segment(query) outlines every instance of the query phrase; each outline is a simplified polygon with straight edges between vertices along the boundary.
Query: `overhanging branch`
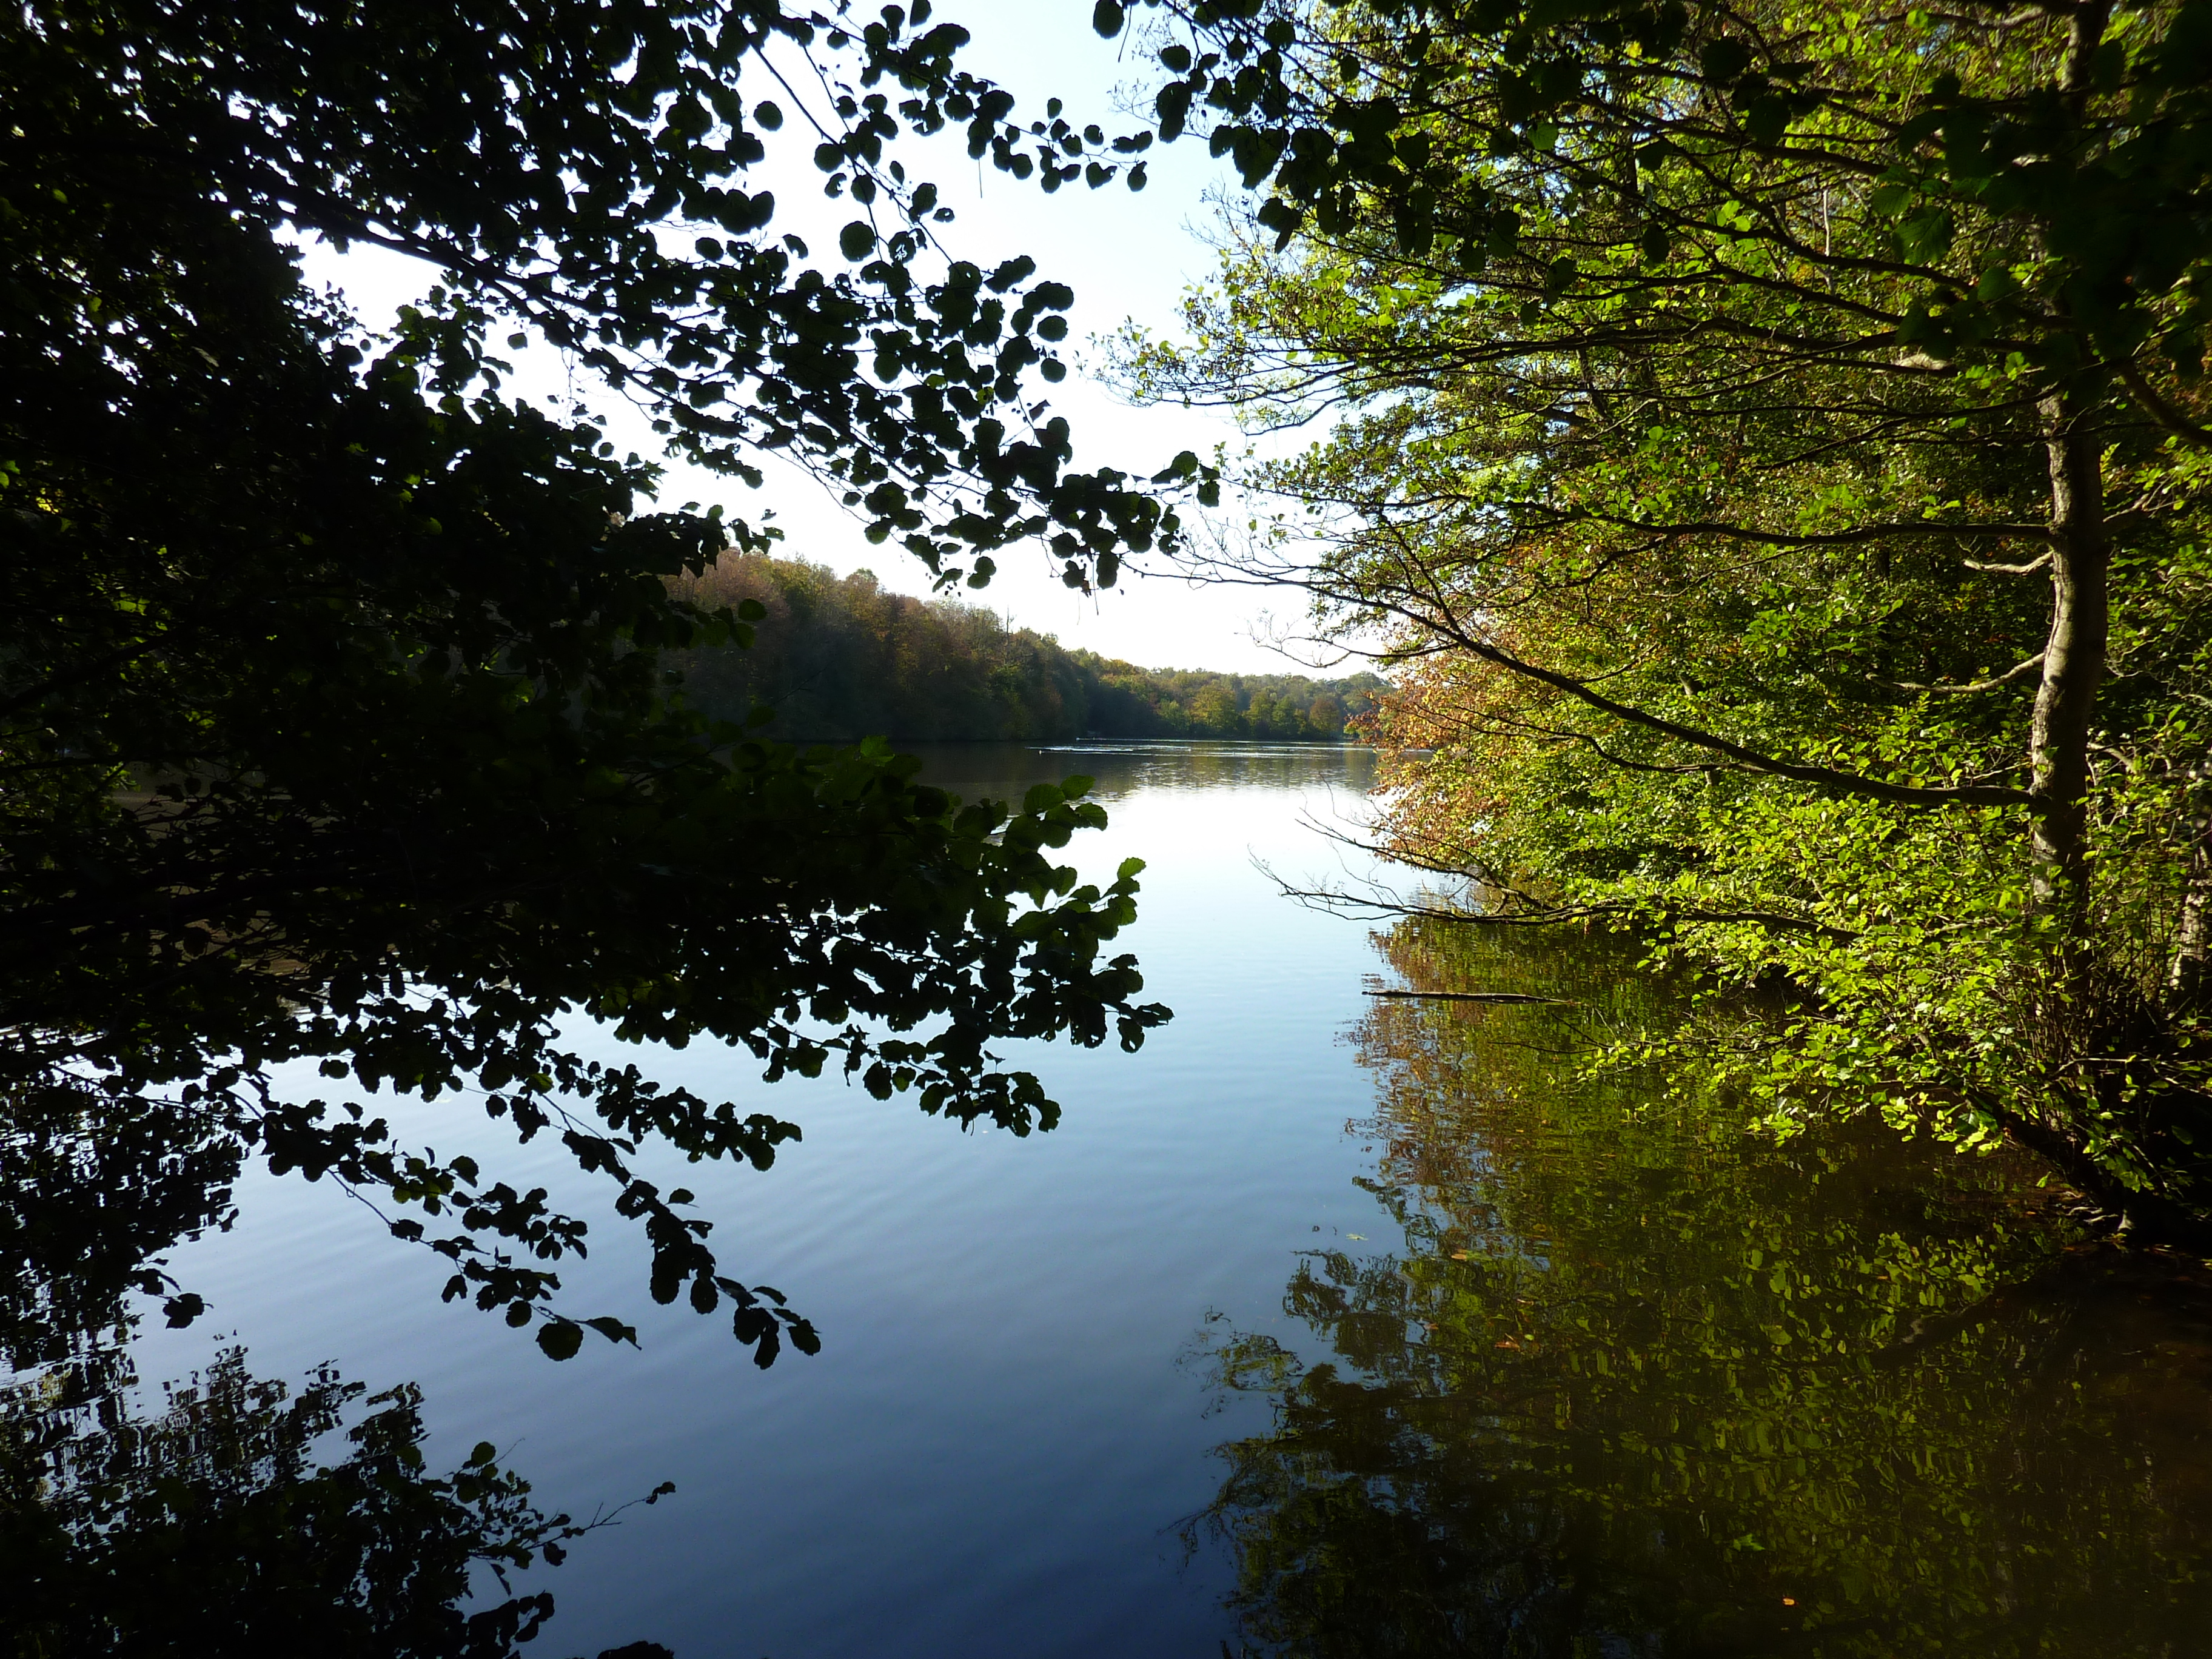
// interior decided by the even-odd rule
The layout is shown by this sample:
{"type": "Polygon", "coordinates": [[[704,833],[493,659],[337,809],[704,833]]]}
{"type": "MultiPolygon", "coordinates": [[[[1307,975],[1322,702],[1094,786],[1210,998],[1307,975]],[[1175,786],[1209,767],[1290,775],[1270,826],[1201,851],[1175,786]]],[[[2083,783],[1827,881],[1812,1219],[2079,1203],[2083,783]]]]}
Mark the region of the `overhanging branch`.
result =
{"type": "Polygon", "coordinates": [[[1896,784],[1841,769],[1778,759],[1713,733],[1665,718],[1604,696],[1583,681],[1525,661],[1455,627],[1449,629],[1456,644],[1486,662],[1559,690],[1597,710],[1699,748],[1725,756],[1753,771],[1829,787],[1858,797],[1914,806],[1999,806],[2032,805],[2034,798],[2027,792],[2006,787],[1966,785],[1933,787],[1896,784]]]}
{"type": "Polygon", "coordinates": [[[2180,410],[2156,391],[2137,368],[2127,362],[2117,365],[2118,374],[2136,401],[2151,415],[2160,426],[2197,447],[2212,449],[2212,434],[2189,419],[2180,410]]]}

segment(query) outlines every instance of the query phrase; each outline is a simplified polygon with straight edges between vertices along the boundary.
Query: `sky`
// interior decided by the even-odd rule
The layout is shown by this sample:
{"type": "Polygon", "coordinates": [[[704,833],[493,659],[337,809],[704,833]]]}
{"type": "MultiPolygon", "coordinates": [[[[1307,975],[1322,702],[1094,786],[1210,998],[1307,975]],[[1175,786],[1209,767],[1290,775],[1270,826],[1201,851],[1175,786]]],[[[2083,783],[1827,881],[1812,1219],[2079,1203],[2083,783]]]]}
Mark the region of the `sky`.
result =
{"type": "MultiPolygon", "coordinates": [[[[1096,191],[1068,185],[1053,195],[967,158],[963,143],[951,134],[929,146],[899,149],[912,173],[933,179],[957,218],[941,230],[949,251],[988,267],[1018,252],[1036,258],[1040,275],[1073,288],[1066,380],[1039,391],[1071,424],[1078,470],[1104,465],[1148,475],[1182,450],[1243,452],[1249,442],[1224,412],[1172,407],[1133,408],[1083,366],[1101,355],[1097,343],[1131,319],[1157,332],[1175,332],[1180,300],[1216,263],[1205,233],[1219,217],[1206,192],[1234,187],[1234,175],[1194,140],[1152,149],[1146,190],[1131,193],[1119,179],[1096,191]]],[[[1153,559],[1131,562],[1115,588],[1085,597],[1060,583],[1057,560],[1036,544],[1002,553],[989,588],[961,595],[1063,643],[1146,665],[1260,673],[1316,672],[1314,649],[1277,644],[1304,633],[1303,596],[1289,590],[1191,583],[1153,559]]],[[[1090,0],[941,0],[932,20],[962,22],[975,37],[961,61],[1016,93],[1020,118],[1040,117],[1047,97],[1061,97],[1075,125],[1095,119],[1110,133],[1132,128],[1115,94],[1143,77],[1145,65],[1090,29],[1090,0]]],[[[757,522],[769,507],[787,536],[781,552],[846,573],[866,567],[890,591],[926,595],[929,573],[911,554],[866,542],[860,525],[817,483],[787,462],[770,461],[763,489],[672,465],[660,490],[661,506],[721,502],[732,514],[757,522]]],[[[306,250],[309,279],[340,287],[364,320],[376,326],[430,286],[431,273],[403,256],[358,248],[344,255],[316,246],[306,250]]],[[[795,228],[817,248],[830,248],[849,206],[824,202],[804,143],[784,143],[748,181],[768,181],[780,204],[775,233],[795,228]],[[798,164],[778,170],[779,153],[798,164]]],[[[509,391],[551,404],[573,383],[558,356],[542,345],[520,355],[509,391]]],[[[590,398],[617,442],[650,456],[658,447],[644,422],[604,392],[590,398]]],[[[1357,661],[1321,672],[1351,672],[1367,665],[1357,661]]]]}

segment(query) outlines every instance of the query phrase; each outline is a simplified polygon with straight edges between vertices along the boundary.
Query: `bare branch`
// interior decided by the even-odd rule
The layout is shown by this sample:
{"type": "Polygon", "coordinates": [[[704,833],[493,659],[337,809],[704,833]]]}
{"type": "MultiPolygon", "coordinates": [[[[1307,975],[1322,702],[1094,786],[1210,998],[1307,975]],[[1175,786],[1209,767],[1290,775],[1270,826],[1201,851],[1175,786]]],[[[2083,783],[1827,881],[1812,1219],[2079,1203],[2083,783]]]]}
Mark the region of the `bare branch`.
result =
{"type": "Polygon", "coordinates": [[[2052,555],[2047,550],[2033,560],[2022,563],[2008,563],[1981,562],[1971,560],[1961,561],[1966,568],[1984,573],[2014,575],[2027,575],[2036,574],[2049,568],[2052,561],[2052,555]]]}
{"type": "Polygon", "coordinates": [[[1787,547],[1858,544],[1899,537],[1938,534],[1977,538],[2048,540],[2052,533],[2048,525],[2005,522],[1961,524],[1924,520],[1880,522],[1838,532],[1792,533],[1763,531],[1720,521],[1656,522],[1585,509],[1557,514],[1560,524],[1584,520],[1661,536],[1706,535],[1787,547]]]}
{"type": "Polygon", "coordinates": [[[2027,679],[2040,672],[2045,659],[2045,653],[2040,653],[1999,675],[1972,683],[1959,684],[1876,682],[1891,689],[1911,692],[1936,693],[1962,695],[1983,692],[2027,679]]]}
{"type": "Polygon", "coordinates": [[[1365,896],[1331,888],[1298,888],[1268,871],[1282,894],[1315,908],[1342,915],[1352,910],[1366,915],[1428,920],[1480,927],[1554,927],[1593,922],[1632,925],[1648,922],[1755,926],[1771,931],[1817,937],[1842,945],[1859,939],[1860,933],[1789,914],[1759,909],[1711,909],[1668,904],[1656,901],[1626,901],[1490,911],[1389,897],[1377,886],[1365,896]]]}

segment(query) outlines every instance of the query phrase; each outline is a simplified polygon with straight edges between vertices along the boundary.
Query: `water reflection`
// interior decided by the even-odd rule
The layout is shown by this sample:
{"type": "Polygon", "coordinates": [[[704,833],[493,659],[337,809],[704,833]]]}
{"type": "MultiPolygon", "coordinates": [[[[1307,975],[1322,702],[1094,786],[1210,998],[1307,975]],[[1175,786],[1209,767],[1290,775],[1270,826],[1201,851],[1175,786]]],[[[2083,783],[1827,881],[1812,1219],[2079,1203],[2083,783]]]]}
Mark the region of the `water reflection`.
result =
{"type": "MultiPolygon", "coordinates": [[[[270,1595],[270,1622],[328,1598],[314,1643],[338,1652],[467,1651],[465,1618],[544,1589],[543,1561],[504,1593],[482,1565],[505,1533],[483,1531],[453,1469],[473,1438],[520,1443],[539,1491],[582,1506],[677,1474],[683,1496],[578,1546],[555,1583],[562,1613],[527,1650],[556,1659],[650,1633],[686,1655],[1214,1656],[1223,1634],[1250,1653],[1591,1655],[2184,1654],[2202,1651],[2210,1324],[2191,1273],[2157,1261],[2114,1267],[2023,1195],[2023,1171],[1841,1133],[1775,1146],[1747,1140],[1739,1118],[1576,1078],[1579,1043],[1663,1014],[1660,990],[1582,941],[1522,951],[1393,937],[1390,960],[1413,984],[1565,994],[1571,1010],[1384,1003],[1339,1047],[1370,957],[1359,933],[1281,902],[1250,866],[1255,851],[1296,871],[1322,861],[1296,822],[1356,799],[1371,756],[1226,743],[1097,750],[932,748],[932,780],[972,795],[1081,771],[1120,804],[1103,859],[1152,858],[1138,952],[1180,1020],[1139,1068],[1069,1060],[1068,1120],[1051,1137],[960,1139],[826,1079],[799,1097],[808,1139],[769,1182],[732,1175],[707,1196],[834,1333],[820,1362],[759,1376],[679,1311],[591,1370],[550,1367],[386,1268],[380,1235],[323,1224],[327,1187],[239,1182],[221,1138],[191,1119],[100,1121],[100,1101],[51,1102],[0,1137],[0,1363],[35,1370],[0,1407],[0,1653],[257,1651],[268,1645],[180,1623],[270,1595]],[[432,1386],[373,1401],[326,1374],[286,1395],[150,1314],[137,1362],[156,1376],[201,1368],[197,1394],[147,1397],[106,1370],[120,1309],[167,1255],[272,1376],[295,1377],[327,1353],[374,1385],[414,1375],[432,1386]],[[1206,1305],[1236,1308],[1206,1351],[1239,1427],[1203,1421],[1168,1359],[1206,1305]],[[234,1577],[276,1516],[316,1517],[307,1559],[276,1551],[264,1581],[234,1577]],[[1189,1532],[1206,1558],[1178,1582],[1158,1528],[1212,1498],[1189,1532]],[[1279,1324],[1285,1249],[1337,1228],[1373,1237],[1304,1257],[1279,1324]],[[468,1579],[488,1600],[437,1599],[477,1545],[468,1579]],[[416,1618],[408,1650],[360,1609],[416,1618]],[[1215,1605],[1230,1583],[1241,1636],[1215,1605]]],[[[729,1083],[726,1057],[663,1056],[702,1091],[729,1083]]],[[[617,1297],[642,1271],[613,1246],[594,1261],[617,1297]]]]}
{"type": "Polygon", "coordinates": [[[175,1287],[164,1270],[167,1253],[210,1227],[227,1224],[244,1151],[231,1127],[191,1104],[112,1094],[85,1086],[18,1086],[0,1094],[0,1375],[68,1361],[94,1334],[113,1327],[126,1292],[165,1298],[172,1322],[185,1322],[199,1306],[197,1297],[167,1297],[175,1287]]]}
{"type": "Polygon", "coordinates": [[[1262,1334],[1215,1329],[1201,1351],[1217,1387],[1273,1400],[1273,1429],[1222,1446],[1226,1479],[1188,1537],[1231,1550],[1246,1652],[1300,1655],[1613,1655],[2174,1654],[2199,1650],[2212,1600],[2206,1540],[2212,1538],[2212,1285],[2191,1266],[2091,1250],[2036,1205],[2021,1168],[1843,1130],[1773,1144],[1726,1107],[1665,1101],[1633,1079],[1583,1081],[1578,1069],[1594,1027],[1650,1013],[1658,991],[1595,945],[1457,943],[1406,927],[1386,947],[1413,986],[1553,990],[1581,1005],[1567,1010],[1406,1001],[1379,1003],[1355,1039],[1376,1081],[1373,1195],[1403,1248],[1310,1253],[1289,1283],[1285,1308],[1322,1345],[1305,1358],[1262,1334]]]}
{"type": "MultiPolygon", "coordinates": [[[[229,1349],[150,1414],[135,1411],[119,1347],[104,1346],[0,1391],[0,1646],[17,1656],[287,1653],[502,1659],[537,1636],[554,1609],[548,1592],[519,1593],[511,1575],[562,1559],[565,1543],[611,1517],[583,1525],[538,1510],[525,1480],[499,1465],[489,1443],[443,1476],[426,1472],[420,1390],[404,1386],[373,1396],[325,1367],[297,1391],[249,1372],[242,1349],[229,1349]]],[[[636,1659],[665,1650],[633,1649],[636,1659]]]]}
{"type": "MultiPolygon", "coordinates": [[[[325,1366],[298,1389],[252,1374],[235,1346],[149,1410],[131,1365],[131,1295],[164,1297],[170,1325],[185,1325],[201,1310],[164,1273],[166,1254],[211,1227],[227,1226],[241,1160],[237,1137],[186,1106],[64,1088],[13,1091],[0,1132],[0,1651],[21,1658],[319,1652],[383,1659],[504,1659],[536,1637],[555,1607],[549,1592],[518,1590],[509,1575],[561,1559],[567,1542],[612,1520],[544,1514],[488,1443],[447,1474],[428,1472],[420,1389],[406,1384],[374,1395],[325,1366]]],[[[623,1651],[636,1659],[667,1651],[643,1645],[623,1651]]]]}
{"type": "Polygon", "coordinates": [[[1079,773],[1095,779],[1094,796],[1106,802],[1144,790],[1296,790],[1319,787],[1340,790],[1354,799],[1373,785],[1378,757],[1371,749],[1328,744],[1204,740],[1034,746],[952,743],[903,744],[923,761],[922,780],[969,799],[980,795],[1017,799],[1029,784],[1079,773]]]}
{"type": "MultiPolygon", "coordinates": [[[[933,778],[964,793],[1018,797],[1032,782],[1086,772],[1116,805],[1116,830],[1090,857],[1148,856],[1146,963],[1199,1006],[1232,981],[1208,1028],[1149,1054],[1143,1071],[1069,1062],[1079,1109],[1046,1146],[962,1142],[927,1120],[904,1125],[833,1079],[804,1097],[808,1141],[765,1182],[731,1176],[709,1200],[824,1311],[831,1352],[804,1373],[732,1376],[723,1344],[686,1345],[690,1315],[595,1370],[550,1370],[533,1349],[441,1321],[436,1278],[409,1277],[333,1188],[241,1170],[234,1128],[196,1106],[118,1102],[97,1092],[0,1101],[0,1381],[7,1476],[0,1498],[0,1653],[252,1652],[327,1595],[315,1644],[342,1652],[505,1651],[465,1620],[544,1589],[544,1561],[507,1596],[479,1563],[466,1576],[490,1601],[444,1598],[471,1536],[431,1488],[478,1437],[517,1443],[539,1490],[583,1505],[678,1474],[683,1499],[586,1541],[553,1581],[562,1613],[529,1648],[556,1659],[649,1632],[685,1654],[1214,1652],[1212,1595],[1177,1585],[1158,1522],[1198,1501],[1207,1425],[1195,1422],[1170,1358],[1211,1273],[1267,1292],[1280,1241],[1336,1183],[1346,1073],[1328,1037],[1356,1000],[1361,939],[1279,903],[1249,866],[1253,840],[1276,848],[1327,787],[1356,799],[1372,757],[1314,745],[1161,744],[1116,750],[939,745],[925,756],[933,778]],[[278,1393],[327,1354],[374,1389],[405,1376],[432,1384],[378,1434],[428,1462],[369,1456],[345,1432],[392,1407],[326,1374],[278,1393]],[[317,1516],[319,1555],[257,1554],[277,1515],[317,1516]],[[208,1364],[204,1328],[217,1319],[251,1340],[259,1373],[208,1364]],[[198,1290],[212,1310],[179,1333],[144,1304],[198,1290]],[[166,1404],[122,1372],[123,1352],[155,1381],[198,1367],[201,1380],[166,1404]],[[1305,1088],[1308,1139],[1281,1128],[1305,1088]],[[131,1347],[123,1307],[147,1316],[131,1347]]],[[[746,1091],[758,1068],[699,1048],[661,1058],[701,1090],[746,1091]]],[[[611,1297],[631,1291],[644,1271],[615,1238],[592,1258],[611,1297]]],[[[463,1127],[428,1117],[441,1152],[463,1127]]],[[[506,1145],[495,1127],[471,1154],[506,1145]]]]}

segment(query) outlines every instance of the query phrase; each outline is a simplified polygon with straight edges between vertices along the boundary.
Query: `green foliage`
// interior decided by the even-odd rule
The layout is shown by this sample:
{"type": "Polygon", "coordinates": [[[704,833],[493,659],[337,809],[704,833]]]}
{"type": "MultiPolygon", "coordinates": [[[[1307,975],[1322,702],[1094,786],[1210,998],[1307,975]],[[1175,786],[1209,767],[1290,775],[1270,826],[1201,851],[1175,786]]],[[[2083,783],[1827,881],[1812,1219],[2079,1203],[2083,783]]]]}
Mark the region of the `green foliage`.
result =
{"type": "Polygon", "coordinates": [[[1046,742],[1200,736],[1340,741],[1350,719],[1369,714],[1385,682],[1371,673],[1321,682],[1297,676],[1217,676],[1190,671],[1151,670],[1062,647],[1051,637],[1006,628],[993,612],[942,599],[927,602],[884,592],[870,571],[839,579],[820,566],[755,555],[728,555],[701,576],[678,579],[675,592],[693,604],[759,611],[750,647],[703,647],[681,659],[686,699],[713,716],[740,721],[759,706],[774,714],[759,729],[793,739],[843,739],[878,732],[897,740],[1022,740],[1046,742]],[[1211,688],[1215,693],[1200,715],[1197,704],[1211,688]]]}
{"type": "MultiPolygon", "coordinates": [[[[761,0],[604,10],[592,4],[308,9],[264,5],[188,14],[131,0],[95,0],[21,15],[8,25],[10,268],[40,273],[15,303],[85,349],[106,331],[151,325],[176,296],[164,265],[187,288],[234,273],[231,303],[288,304],[279,225],[422,258],[449,286],[427,319],[482,345],[477,304],[574,353],[580,366],[646,401],[679,453],[751,479],[761,450],[783,450],[817,467],[948,580],[963,571],[943,561],[1046,533],[1082,581],[1097,557],[1174,538],[1174,518],[1120,473],[1066,474],[1066,424],[1028,422],[1021,378],[1054,358],[1037,330],[1073,296],[1018,255],[989,270],[936,252],[937,190],[888,158],[897,137],[966,123],[969,152],[1051,189],[1085,174],[1095,189],[1128,165],[1085,157],[1099,143],[1060,121],[1013,124],[1012,96],[956,66],[967,31],[929,20],[927,5],[855,29],[761,0]],[[816,155],[828,194],[862,205],[868,246],[844,238],[855,272],[821,272],[800,238],[773,235],[774,197],[742,182],[769,155],[759,109],[749,121],[740,88],[778,47],[816,53],[825,71],[816,155]]],[[[31,404],[49,377],[99,384],[88,362],[63,358],[21,392],[31,404]]]]}
{"type": "Polygon", "coordinates": [[[2039,372],[2062,374],[2152,343],[2177,362],[2202,359],[2204,313],[2191,283],[2212,254],[2200,200],[2212,159],[2202,138],[2212,106],[2212,26],[2200,1],[2021,16],[1873,15],[1842,7],[1775,13],[1636,0],[1563,10],[1510,0],[1257,0],[1253,3],[1146,0],[1170,15],[1155,108],[1162,137],[1175,139],[1197,118],[1215,155],[1231,157],[1248,189],[1269,191],[1252,217],[1279,252],[1306,231],[1327,240],[1380,231],[1406,262],[1456,284],[1487,273],[1490,264],[1548,254],[1550,298],[1582,287],[1592,250],[1547,247],[1559,218],[1603,217],[1607,253],[1656,266],[1681,252],[1663,174],[1677,167],[1701,175],[1711,200],[1699,228],[1734,222],[1752,244],[1711,274],[1757,282],[1772,251],[1821,262],[1832,247],[1771,245],[1779,224],[1755,174],[1778,164],[1834,163],[1887,246],[1858,256],[1901,282],[1899,344],[2000,362],[2018,352],[2039,372]]]}
{"type": "Polygon", "coordinates": [[[964,121],[971,152],[1046,188],[1118,176],[1064,120],[1015,125],[1012,97],[955,66],[965,32],[895,8],[857,28],[763,4],[174,7],[88,0],[9,11],[0,32],[0,558],[10,598],[0,623],[0,1150],[9,1166],[9,1340],[34,1352],[40,1310],[161,1288],[165,1243],[222,1218],[242,1157],[376,1195],[395,1231],[452,1261],[446,1294],[500,1312],[556,1358],[629,1327],[555,1309],[558,1261],[585,1247],[586,1226],[474,1164],[396,1145],[371,1096],[465,1097],[521,1135],[555,1134],[653,1243],[653,1295],[726,1312],[761,1364],[817,1336],[778,1293],[721,1273],[690,1199],[635,1173],[643,1142],[765,1166],[799,1128],[576,1054],[560,1032],[591,1018],[626,1041],[742,1045],[775,1078],[837,1063],[878,1095],[1024,1133],[1055,1114],[1035,1077],[998,1068],[990,1044],[1032,1036],[1136,1046],[1166,1011],[1141,1002],[1134,961],[1101,950],[1133,915],[1134,876],[1084,888],[1048,854],[1104,817],[1077,791],[1021,812],[927,789],[882,744],[805,754],[709,724],[674,702],[660,653],[744,639],[749,622],[672,598],[669,580],[765,538],[722,514],[635,514],[655,468],[616,454],[584,405],[551,412],[507,397],[491,342],[514,334],[561,348],[584,386],[641,401],[677,453],[751,481],[762,450],[795,456],[946,580],[988,580],[988,549],[1043,536],[1078,586],[1178,533],[1163,493],[1212,483],[1191,456],[1140,489],[1120,472],[1068,473],[1066,427],[1025,413],[1073,293],[1018,255],[987,271],[937,248],[942,208],[886,146],[964,121]],[[308,232],[422,259],[440,285],[380,338],[301,282],[293,242],[308,232]],[[775,131],[809,133],[830,196],[858,203],[873,240],[844,239],[857,269],[820,270],[746,178],[775,131]],[[811,53],[823,90],[802,120],[738,94],[773,53],[811,53]]]}
{"type": "Polygon", "coordinates": [[[1125,341],[1125,368],[1143,392],[1235,404],[1261,425],[1335,417],[1326,439],[1246,480],[1289,505],[1248,565],[1305,588],[1337,627],[1387,631],[1404,671],[1378,733],[1409,751],[1395,774],[1391,830],[1406,858],[1474,878],[1493,921],[1615,921],[1651,929],[1729,985],[1779,981],[1796,994],[1780,1018],[1747,1025],[1719,1008],[1677,1046],[1690,1065],[1756,1079],[1787,1121],[1874,1100],[1970,1145],[2007,1135],[2048,1157],[2120,1227],[2212,1249],[2212,1060],[2203,1026],[2212,857],[2203,799],[2207,647],[2203,307],[2212,125],[2201,0],[2067,12],[1878,17],[1844,7],[1605,6],[1568,15],[1480,0],[1372,0],[1370,4],[1176,8],[1162,126],[1199,122],[1270,199],[1238,226],[1218,283],[1190,302],[1186,342],[1125,341]]]}

